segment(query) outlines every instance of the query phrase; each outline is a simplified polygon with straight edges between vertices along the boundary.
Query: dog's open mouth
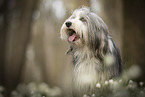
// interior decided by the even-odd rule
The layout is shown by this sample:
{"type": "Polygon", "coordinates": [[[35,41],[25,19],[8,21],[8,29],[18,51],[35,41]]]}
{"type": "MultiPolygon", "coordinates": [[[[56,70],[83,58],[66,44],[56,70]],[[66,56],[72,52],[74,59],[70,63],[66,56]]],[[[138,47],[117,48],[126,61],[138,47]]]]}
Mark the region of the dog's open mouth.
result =
{"type": "Polygon", "coordinates": [[[67,33],[69,37],[69,41],[72,42],[74,42],[79,39],[79,37],[76,32],[76,31],[72,29],[68,29],[67,33]]]}

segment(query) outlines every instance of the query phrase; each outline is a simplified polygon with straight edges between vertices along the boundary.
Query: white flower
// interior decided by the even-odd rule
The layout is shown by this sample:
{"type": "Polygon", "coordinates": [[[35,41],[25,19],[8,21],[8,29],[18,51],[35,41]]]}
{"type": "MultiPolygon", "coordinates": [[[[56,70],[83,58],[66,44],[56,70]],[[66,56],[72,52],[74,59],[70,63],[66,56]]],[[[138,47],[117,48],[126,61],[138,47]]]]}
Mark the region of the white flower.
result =
{"type": "Polygon", "coordinates": [[[109,82],[111,84],[113,84],[114,80],[113,82],[113,79],[110,79],[109,82]]]}
{"type": "Polygon", "coordinates": [[[132,78],[136,78],[141,74],[141,70],[139,66],[137,65],[132,65],[134,66],[130,67],[131,68],[127,71],[128,77],[132,79],[132,78]]]}
{"type": "Polygon", "coordinates": [[[93,93],[91,97],[96,97],[95,93],[94,95],[93,93]]]}
{"type": "Polygon", "coordinates": [[[105,85],[108,85],[108,81],[105,81],[105,85]]]}
{"type": "Polygon", "coordinates": [[[120,83],[123,81],[120,79],[119,82],[120,83]]]}
{"type": "Polygon", "coordinates": [[[113,65],[114,61],[115,58],[113,58],[115,57],[110,54],[109,54],[104,57],[104,61],[105,65],[109,67],[109,66],[113,65]]]}
{"type": "Polygon", "coordinates": [[[141,82],[138,84],[142,87],[144,83],[142,82],[141,82]]]}
{"type": "Polygon", "coordinates": [[[88,97],[85,93],[83,96],[84,97],[88,97]]]}
{"type": "Polygon", "coordinates": [[[96,86],[97,88],[101,88],[101,84],[99,83],[97,83],[96,86]]]}
{"type": "Polygon", "coordinates": [[[133,81],[131,80],[130,79],[129,84],[133,84],[133,81]]]}

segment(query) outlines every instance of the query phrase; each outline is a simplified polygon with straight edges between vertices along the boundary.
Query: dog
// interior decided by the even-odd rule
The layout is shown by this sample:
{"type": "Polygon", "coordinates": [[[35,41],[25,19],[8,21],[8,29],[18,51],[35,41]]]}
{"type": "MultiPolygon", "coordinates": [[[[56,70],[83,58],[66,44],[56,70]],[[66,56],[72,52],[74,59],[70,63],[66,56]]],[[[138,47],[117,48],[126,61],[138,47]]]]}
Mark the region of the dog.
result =
{"type": "Polygon", "coordinates": [[[93,93],[97,82],[104,81],[117,76],[122,72],[123,68],[123,66],[118,47],[117,47],[115,43],[112,39],[109,33],[108,27],[107,26],[101,18],[96,14],[92,12],[89,8],[84,6],[75,10],[72,14],[63,24],[60,31],[60,38],[65,41],[66,41],[69,46],[67,53],[73,56],[73,60],[74,68],[73,72],[72,89],[74,97],[81,97],[85,92],[85,94],[89,92],[93,93]]]}

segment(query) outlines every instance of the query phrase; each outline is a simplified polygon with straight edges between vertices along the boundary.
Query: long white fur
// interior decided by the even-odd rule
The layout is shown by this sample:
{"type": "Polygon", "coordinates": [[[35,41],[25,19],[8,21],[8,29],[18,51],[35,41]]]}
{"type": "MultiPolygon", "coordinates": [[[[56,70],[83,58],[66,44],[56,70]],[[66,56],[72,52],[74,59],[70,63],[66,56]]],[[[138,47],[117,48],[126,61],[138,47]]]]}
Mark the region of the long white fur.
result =
{"type": "MultiPolygon", "coordinates": [[[[83,8],[81,9],[75,10],[71,16],[65,21],[61,28],[61,39],[64,40],[69,43],[69,45],[73,48],[74,52],[72,50],[73,56],[73,57],[77,59],[77,60],[74,66],[73,79],[73,90],[76,95],[80,95],[86,92],[93,91],[94,88],[96,83],[101,80],[104,80],[117,75],[119,71],[118,72],[119,65],[111,67],[112,68],[107,68],[105,72],[104,71],[103,65],[104,65],[98,57],[96,57],[96,54],[99,54],[101,58],[105,57],[103,50],[104,50],[105,44],[106,43],[108,44],[106,48],[107,48],[106,52],[107,52],[106,56],[107,54],[111,55],[114,57],[113,53],[114,49],[115,48],[112,40],[108,33],[108,29],[106,25],[101,18],[94,13],[89,13],[91,12],[87,9],[89,8],[83,8]],[[69,29],[73,29],[80,37],[77,41],[73,42],[70,42],[68,41],[69,37],[67,33],[68,33],[68,29],[65,24],[69,20],[72,24],[69,29]],[[95,41],[96,37],[96,34],[100,35],[99,37],[101,41],[100,42],[100,46],[94,53],[93,48],[97,45],[95,41]],[[95,21],[93,25],[92,22],[89,22],[85,23],[80,20],[81,17],[83,17],[86,16],[85,18],[89,21],[95,21]],[[89,31],[93,32],[93,31],[97,33],[91,33],[90,37],[89,36],[90,32],[89,31]],[[86,15],[91,14],[92,16],[91,18],[86,15]],[[93,45],[93,46],[89,43],[93,41],[93,45]],[[92,40],[92,41],[88,40],[90,39],[91,36],[92,40]],[[94,26],[98,25],[97,26],[97,27],[94,26]],[[93,36],[94,34],[94,38],[93,36]]],[[[120,60],[122,59],[117,59],[120,60]]],[[[81,96],[76,96],[79,97],[81,96]]]]}

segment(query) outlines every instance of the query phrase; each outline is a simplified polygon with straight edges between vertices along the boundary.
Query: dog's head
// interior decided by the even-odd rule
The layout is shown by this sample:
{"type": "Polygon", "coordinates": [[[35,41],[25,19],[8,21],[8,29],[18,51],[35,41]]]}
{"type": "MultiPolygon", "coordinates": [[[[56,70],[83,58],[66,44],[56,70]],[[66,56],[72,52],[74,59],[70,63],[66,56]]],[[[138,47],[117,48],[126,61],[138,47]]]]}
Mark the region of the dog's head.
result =
{"type": "Polygon", "coordinates": [[[107,42],[106,43],[104,42],[108,40],[107,39],[108,35],[109,37],[108,33],[108,29],[106,25],[100,17],[94,13],[89,10],[89,8],[85,7],[81,7],[83,8],[77,9],[75,10],[70,17],[66,20],[62,26],[60,33],[61,33],[61,39],[67,41],[72,47],[79,48],[85,46],[87,46],[94,50],[96,52],[100,49],[104,50],[105,45],[107,46],[107,42]]]}

